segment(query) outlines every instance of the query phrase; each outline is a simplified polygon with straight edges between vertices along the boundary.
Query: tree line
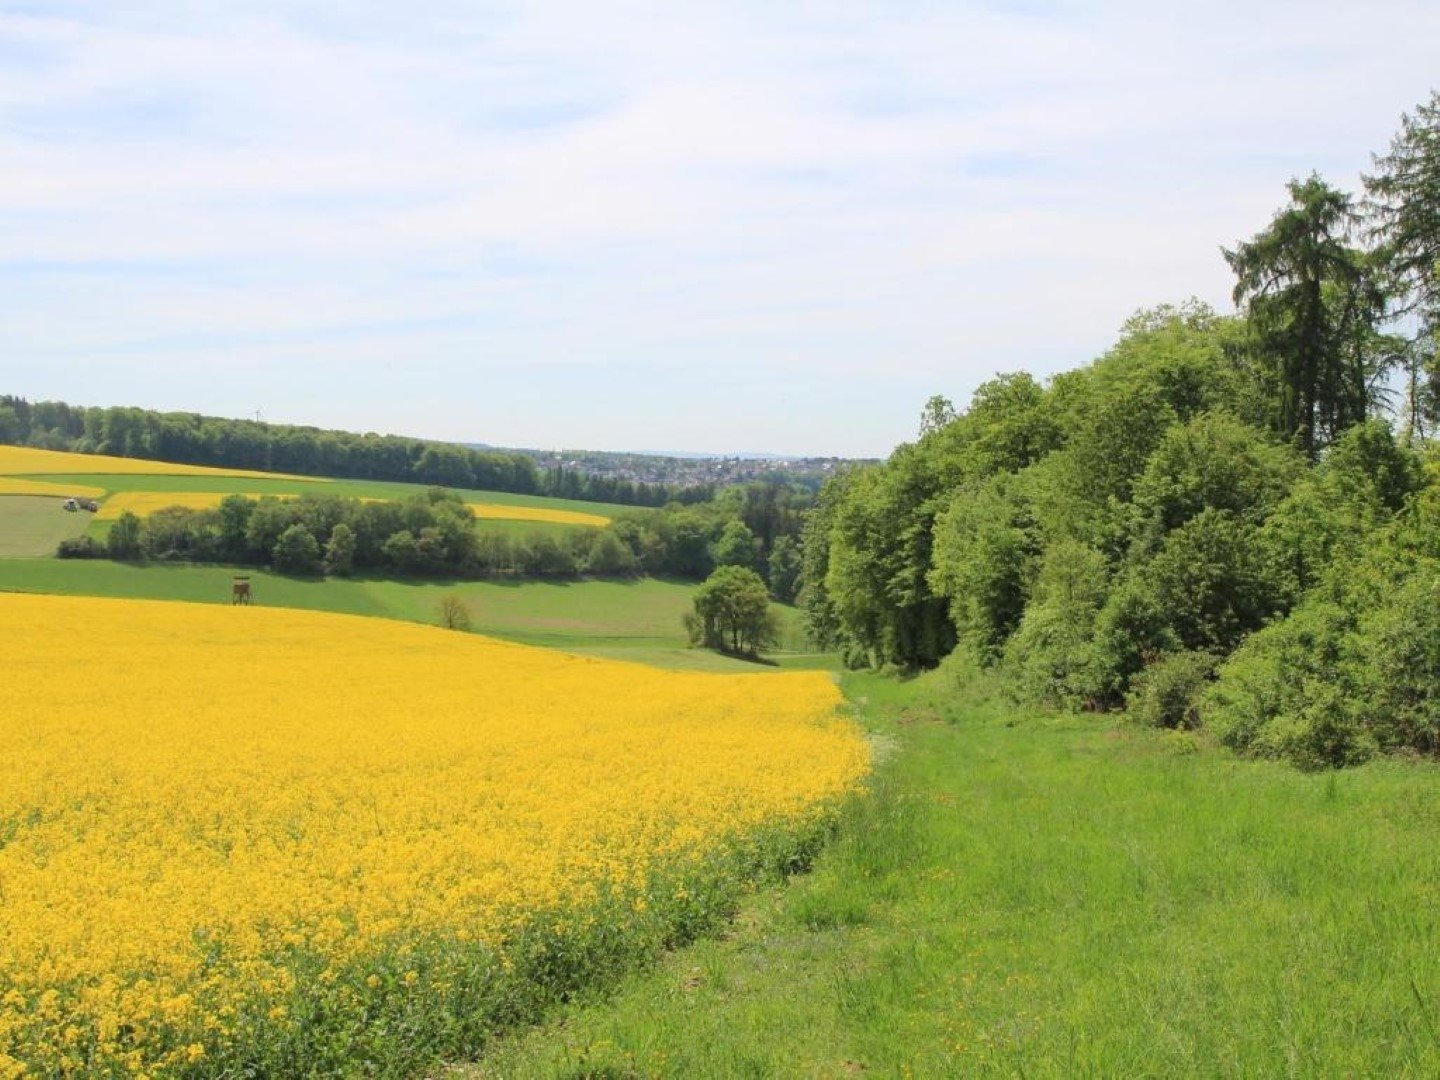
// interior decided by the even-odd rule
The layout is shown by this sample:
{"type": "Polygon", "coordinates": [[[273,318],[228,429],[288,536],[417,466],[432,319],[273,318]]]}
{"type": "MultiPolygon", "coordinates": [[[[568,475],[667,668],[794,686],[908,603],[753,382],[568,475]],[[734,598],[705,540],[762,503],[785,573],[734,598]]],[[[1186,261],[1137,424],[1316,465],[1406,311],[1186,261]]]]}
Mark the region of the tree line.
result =
{"type": "Polygon", "coordinates": [[[625,505],[661,506],[671,502],[698,502],[712,497],[714,488],[643,483],[557,467],[541,470],[528,455],[390,435],[379,435],[127,407],[86,407],[51,401],[33,402],[11,395],[0,395],[0,443],[210,466],[342,478],[409,482],[456,488],[545,495],[625,505]]]}
{"type": "Polygon", "coordinates": [[[399,501],[374,501],[309,493],[293,499],[228,495],[215,509],[165,508],[141,518],[127,511],[119,516],[103,542],[88,536],[63,541],[56,553],[62,557],[107,557],[116,559],[203,562],[272,567],[285,573],[346,575],[357,572],[414,576],[471,577],[506,574],[534,577],[564,577],[584,573],[608,576],[632,574],[639,568],[630,551],[610,529],[537,530],[527,535],[478,528],[472,510],[451,490],[436,488],[399,501]]]}
{"type": "Polygon", "coordinates": [[[1196,302],[1138,313],[1104,357],[1042,385],[1024,373],[999,377],[981,386],[961,413],[937,396],[924,409],[919,437],[878,466],[850,470],[822,488],[803,534],[801,600],[812,636],[858,665],[924,668],[944,662],[962,682],[997,688],[1013,700],[1101,710],[1127,708],[1149,723],[1207,727],[1236,750],[1318,766],[1355,762],[1381,751],[1436,753],[1440,746],[1440,465],[1429,437],[1440,418],[1435,341],[1440,319],[1440,98],[1438,94],[1403,122],[1357,199],[1314,177],[1288,185],[1288,201],[1262,231],[1222,252],[1235,274],[1236,316],[1221,316],[1196,302]]]}
{"type": "Polygon", "coordinates": [[[758,574],[773,600],[794,602],[801,588],[801,535],[814,495],[804,486],[772,480],[722,488],[711,501],[692,505],[671,504],[657,510],[633,510],[620,513],[612,527],[635,555],[638,565],[649,573],[692,580],[704,580],[721,567],[738,567],[758,574]]]}
{"type": "Polygon", "coordinates": [[[483,527],[455,491],[437,486],[405,500],[375,501],[310,492],[293,499],[227,495],[215,509],[163,508],[143,518],[124,512],[102,542],[88,535],[62,541],[56,553],[62,557],[225,563],[276,568],[282,572],[344,574],[355,572],[446,577],[520,576],[524,577],[623,576],[641,573],[701,581],[719,567],[739,567],[760,575],[774,599],[791,602],[799,587],[799,538],[809,494],[802,488],[767,482],[726,489],[708,503],[624,510],[608,528],[521,532],[483,527]]]}

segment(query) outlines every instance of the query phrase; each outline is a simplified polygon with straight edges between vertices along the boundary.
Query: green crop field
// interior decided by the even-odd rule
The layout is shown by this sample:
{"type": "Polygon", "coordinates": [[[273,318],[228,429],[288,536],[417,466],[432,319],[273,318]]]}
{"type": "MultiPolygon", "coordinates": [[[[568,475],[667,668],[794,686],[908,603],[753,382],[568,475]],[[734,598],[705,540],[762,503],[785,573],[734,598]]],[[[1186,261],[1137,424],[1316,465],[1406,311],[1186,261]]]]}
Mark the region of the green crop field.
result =
{"type": "Polygon", "coordinates": [[[872,675],[847,675],[844,684],[882,755],[873,788],[808,874],[753,898],[728,936],[668,955],[652,970],[555,1014],[545,1027],[507,1039],[466,1077],[687,1076],[1148,1076],[1431,1076],[1440,1074],[1440,953],[1432,947],[1440,931],[1437,771],[1433,764],[1381,763],[1341,773],[1305,774],[1283,764],[1241,761],[1178,736],[1120,726],[1114,718],[1049,718],[932,702],[938,675],[907,684],[872,675]]]}
{"type": "MultiPolygon", "coordinates": [[[[240,570],[251,577],[257,603],[434,623],[437,619],[436,606],[443,595],[458,595],[472,611],[474,631],[525,643],[670,667],[762,672],[774,669],[771,665],[747,663],[688,648],[680,618],[690,608],[694,585],[657,580],[545,582],[537,581],[411,581],[375,578],[297,578],[254,569],[240,570]]],[[[229,603],[234,568],[175,564],[141,565],[100,560],[41,559],[20,561],[0,560],[0,590],[229,603]]],[[[827,666],[829,658],[804,654],[795,610],[781,607],[783,643],[795,652],[781,652],[777,667],[827,666]]]]}
{"type": "Polygon", "coordinates": [[[48,496],[0,495],[0,558],[30,558],[52,555],[59,541],[83,533],[92,520],[86,512],[66,512],[62,506],[63,499],[48,496]]]}

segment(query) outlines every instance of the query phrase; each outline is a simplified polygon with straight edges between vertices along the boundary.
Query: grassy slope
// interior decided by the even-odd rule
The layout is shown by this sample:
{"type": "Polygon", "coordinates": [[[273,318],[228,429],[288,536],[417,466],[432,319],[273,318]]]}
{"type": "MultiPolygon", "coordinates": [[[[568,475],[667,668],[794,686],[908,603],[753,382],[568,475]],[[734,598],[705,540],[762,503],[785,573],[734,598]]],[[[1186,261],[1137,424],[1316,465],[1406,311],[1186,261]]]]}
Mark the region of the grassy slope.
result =
{"type": "Polygon", "coordinates": [[[28,558],[53,554],[57,544],[63,539],[78,535],[85,530],[91,519],[88,513],[63,511],[61,498],[18,495],[0,495],[0,558],[28,558]]]}
{"type": "MultiPolygon", "coordinates": [[[[634,581],[524,582],[446,582],[381,579],[305,579],[249,569],[257,603],[431,622],[436,621],[435,607],[441,595],[455,592],[471,606],[475,631],[535,645],[675,667],[736,671],[768,671],[769,667],[744,663],[686,647],[680,616],[690,607],[693,585],[650,579],[634,581]]],[[[214,566],[120,564],[109,560],[0,560],[0,590],[166,599],[229,604],[234,569],[214,566]]],[[[793,609],[780,609],[792,642],[798,636],[793,609]]],[[[803,666],[814,658],[781,657],[785,666],[803,666]]]]}
{"type": "Polygon", "coordinates": [[[1214,751],[1188,752],[1193,744],[1086,718],[1008,720],[980,709],[949,723],[927,701],[935,676],[909,684],[851,675],[847,691],[864,702],[863,719],[893,751],[880,768],[875,789],[809,875],[754,899],[729,937],[678,951],[604,1001],[577,1004],[547,1027],[503,1042],[470,1076],[929,1076],[1440,1075],[1440,852],[1433,840],[1440,817],[1434,766],[1386,763],[1338,774],[1306,775],[1280,765],[1237,761],[1214,751]]]}

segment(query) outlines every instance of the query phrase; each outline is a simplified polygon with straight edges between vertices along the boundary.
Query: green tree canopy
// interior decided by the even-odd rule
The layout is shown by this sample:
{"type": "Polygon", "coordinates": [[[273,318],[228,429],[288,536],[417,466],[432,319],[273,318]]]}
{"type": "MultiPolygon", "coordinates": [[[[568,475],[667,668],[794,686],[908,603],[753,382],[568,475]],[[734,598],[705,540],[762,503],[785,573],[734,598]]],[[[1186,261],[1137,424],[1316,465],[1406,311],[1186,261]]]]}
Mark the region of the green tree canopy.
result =
{"type": "Polygon", "coordinates": [[[766,584],[754,570],[737,566],[721,566],[695,591],[693,612],[687,619],[687,626],[693,643],[734,654],[753,656],[774,643],[779,628],[770,610],[766,584]]]}
{"type": "Polygon", "coordinates": [[[1384,313],[1385,301],[1365,256],[1347,242],[1359,221],[1350,197],[1314,176],[1287,184],[1291,204],[1279,211],[1268,228],[1224,254],[1237,278],[1233,300],[1246,306],[1259,357],[1273,367],[1280,392],[1276,422],[1282,436],[1296,435],[1303,450],[1313,458],[1322,444],[1368,416],[1377,369],[1384,361],[1365,350],[1345,347],[1368,339],[1384,313]]]}
{"type": "Polygon", "coordinates": [[[324,564],[327,572],[344,576],[353,572],[356,543],[355,533],[349,525],[342,522],[336,524],[331,532],[326,545],[324,564]]]}
{"type": "Polygon", "coordinates": [[[717,566],[739,566],[755,569],[761,548],[759,542],[750,528],[742,520],[733,520],[726,523],[719,537],[713,545],[712,554],[713,563],[717,566]]]}
{"type": "Polygon", "coordinates": [[[273,559],[276,570],[292,573],[313,573],[319,569],[320,547],[313,534],[304,525],[294,524],[285,529],[278,538],[273,549],[273,559]]]}
{"type": "Polygon", "coordinates": [[[1434,91],[1428,101],[1418,106],[1413,115],[1402,114],[1400,131],[1394,136],[1386,154],[1373,156],[1374,172],[1364,178],[1368,198],[1365,206],[1373,235],[1381,244],[1389,266],[1406,287],[1408,307],[1420,310],[1426,328],[1433,332],[1440,320],[1440,91],[1434,91]]]}
{"type": "Polygon", "coordinates": [[[137,515],[127,510],[122,512],[112,526],[106,538],[106,550],[112,559],[132,559],[141,555],[142,524],[137,515]]]}

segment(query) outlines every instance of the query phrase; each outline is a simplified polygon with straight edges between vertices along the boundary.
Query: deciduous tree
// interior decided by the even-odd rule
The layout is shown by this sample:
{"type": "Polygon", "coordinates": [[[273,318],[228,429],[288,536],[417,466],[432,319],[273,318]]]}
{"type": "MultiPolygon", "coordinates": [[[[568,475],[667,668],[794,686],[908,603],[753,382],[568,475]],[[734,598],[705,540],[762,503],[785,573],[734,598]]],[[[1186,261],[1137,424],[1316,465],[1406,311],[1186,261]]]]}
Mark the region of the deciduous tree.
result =
{"type": "Polygon", "coordinates": [[[275,544],[272,557],[276,569],[292,573],[314,573],[319,567],[320,547],[312,533],[304,525],[294,524],[285,529],[280,535],[275,544]]]}
{"type": "Polygon", "coordinates": [[[768,593],[764,581],[752,569],[736,566],[721,566],[695,591],[693,612],[685,620],[693,643],[735,654],[753,656],[774,643],[778,632],[778,626],[770,610],[768,593]]]}

